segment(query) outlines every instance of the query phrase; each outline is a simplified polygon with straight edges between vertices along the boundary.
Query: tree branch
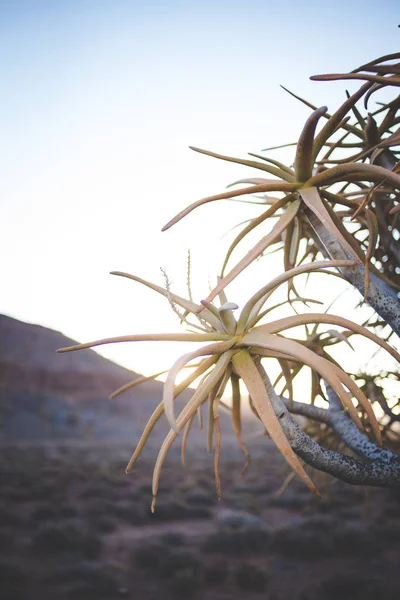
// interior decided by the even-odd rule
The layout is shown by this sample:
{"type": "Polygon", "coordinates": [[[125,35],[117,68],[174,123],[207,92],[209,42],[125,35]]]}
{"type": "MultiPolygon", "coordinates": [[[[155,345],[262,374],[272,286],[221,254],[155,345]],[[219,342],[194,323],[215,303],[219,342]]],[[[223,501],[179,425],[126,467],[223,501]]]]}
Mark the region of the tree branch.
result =
{"type": "Polygon", "coordinates": [[[280,397],[289,413],[300,415],[310,419],[330,426],[339,438],[356,454],[368,460],[375,461],[377,460],[389,464],[400,460],[396,454],[387,449],[381,448],[373,442],[362,432],[358,428],[345,412],[341,408],[340,402],[336,394],[329,385],[325,383],[330,404],[329,410],[295,401],[291,403],[288,399],[281,396],[280,397]]]}
{"type": "MultiPolygon", "coordinates": [[[[356,458],[323,448],[309,437],[291,415],[281,397],[277,395],[261,363],[261,359],[254,359],[272,402],[275,411],[285,434],[294,452],[313,468],[326,472],[345,482],[356,485],[368,485],[380,487],[400,487],[400,458],[389,451],[380,449],[371,442],[354,425],[355,431],[348,427],[348,421],[346,417],[346,427],[342,421],[338,410],[326,411],[331,414],[338,412],[337,423],[351,443],[351,437],[356,431],[361,443],[357,445],[359,454],[380,457],[368,463],[356,458]]],[[[324,409],[317,409],[313,414],[322,418],[324,409]]],[[[300,402],[295,404],[298,410],[300,402]]]]}
{"type": "MultiPolygon", "coordinates": [[[[373,273],[370,273],[370,281],[366,300],[371,307],[379,314],[398,336],[400,336],[400,304],[395,290],[373,273]]],[[[354,257],[342,247],[335,237],[331,234],[311,211],[307,209],[306,214],[314,234],[314,239],[324,256],[330,259],[335,260],[341,259],[350,260],[354,257]]],[[[365,269],[363,265],[358,264],[352,267],[344,268],[339,269],[345,278],[364,296],[364,281],[365,269]]]]}

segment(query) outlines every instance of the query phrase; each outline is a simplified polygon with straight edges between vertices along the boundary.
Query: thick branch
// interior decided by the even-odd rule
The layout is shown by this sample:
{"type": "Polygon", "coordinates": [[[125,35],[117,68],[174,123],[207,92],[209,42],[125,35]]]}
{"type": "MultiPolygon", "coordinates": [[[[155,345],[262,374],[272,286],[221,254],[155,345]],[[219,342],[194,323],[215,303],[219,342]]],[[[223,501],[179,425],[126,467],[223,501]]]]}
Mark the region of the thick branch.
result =
{"type": "Polygon", "coordinates": [[[286,408],[290,413],[300,415],[315,421],[328,425],[345,444],[350,449],[358,455],[368,460],[375,461],[380,461],[386,464],[399,461],[399,457],[391,451],[380,447],[369,439],[364,433],[360,431],[351,419],[342,410],[335,393],[328,385],[327,391],[330,402],[330,408],[328,410],[299,402],[291,402],[287,399],[281,396],[280,398],[283,402],[286,408]]]}
{"type": "MultiPolygon", "coordinates": [[[[380,487],[400,487],[400,459],[396,457],[388,463],[382,460],[377,460],[367,463],[355,458],[323,448],[308,436],[290,414],[281,398],[276,393],[259,359],[255,361],[262,377],[270,398],[283,430],[293,450],[308,464],[312,467],[330,474],[339,479],[355,485],[368,485],[380,487]]],[[[364,452],[368,452],[368,448],[364,447],[364,452]]]]}
{"type": "MultiPolygon", "coordinates": [[[[393,330],[396,334],[400,336],[400,303],[395,290],[373,273],[370,273],[370,280],[367,298],[366,299],[368,303],[386,322],[393,330]]],[[[314,239],[324,255],[330,259],[351,260],[352,258],[351,254],[342,247],[335,237],[331,234],[311,211],[307,210],[306,214],[317,239],[314,239]]],[[[341,274],[364,296],[364,280],[365,270],[364,266],[358,264],[353,267],[344,268],[340,268],[341,274]]]]}

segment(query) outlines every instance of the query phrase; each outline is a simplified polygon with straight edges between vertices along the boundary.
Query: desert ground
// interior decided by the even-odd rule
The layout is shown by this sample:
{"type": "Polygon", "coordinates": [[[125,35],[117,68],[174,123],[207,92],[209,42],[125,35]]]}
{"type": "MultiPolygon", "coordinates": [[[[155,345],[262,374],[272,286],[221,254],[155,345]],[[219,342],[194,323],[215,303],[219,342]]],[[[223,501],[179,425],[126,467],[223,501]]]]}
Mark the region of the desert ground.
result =
{"type": "Polygon", "coordinates": [[[154,460],[146,456],[129,476],[123,471],[131,450],[128,446],[104,443],[88,445],[76,443],[16,444],[1,447],[0,543],[3,550],[0,565],[0,597],[4,600],[39,600],[144,599],[149,600],[183,598],[222,600],[241,598],[285,600],[344,600],[397,600],[400,588],[397,570],[400,563],[400,493],[386,490],[356,488],[322,476],[315,479],[322,490],[322,499],[314,497],[300,481],[294,480],[280,496],[276,494],[289,471],[267,440],[261,440],[249,471],[241,478],[241,457],[234,451],[224,451],[221,462],[222,500],[216,497],[211,456],[201,449],[189,451],[187,469],[182,468],[177,450],[172,452],[163,471],[155,513],[151,514],[151,478],[154,460]]]}

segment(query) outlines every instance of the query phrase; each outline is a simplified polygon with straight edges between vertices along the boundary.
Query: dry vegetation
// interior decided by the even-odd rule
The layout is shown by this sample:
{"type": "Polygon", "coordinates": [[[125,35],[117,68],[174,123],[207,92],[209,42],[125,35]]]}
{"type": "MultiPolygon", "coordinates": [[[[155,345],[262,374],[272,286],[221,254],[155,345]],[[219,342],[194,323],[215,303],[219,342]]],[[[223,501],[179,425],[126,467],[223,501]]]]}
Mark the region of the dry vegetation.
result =
{"type": "Polygon", "coordinates": [[[203,598],[220,600],[237,598],[311,600],[325,598],[393,600],[399,596],[397,576],[400,499],[398,492],[375,489],[368,491],[331,480],[323,482],[324,498],[320,500],[310,495],[300,482],[293,482],[281,497],[274,495],[287,471],[282,460],[269,454],[268,467],[258,454],[245,477],[239,477],[236,461],[223,456],[222,473],[224,496],[222,501],[217,500],[208,459],[191,456],[191,469],[184,470],[173,452],[168,462],[156,513],[151,514],[149,502],[148,460],[139,463],[134,476],[123,474],[123,458],[126,448],[106,452],[98,448],[77,449],[51,446],[44,448],[3,449],[1,457],[1,546],[6,549],[0,563],[0,596],[5,599],[41,598],[47,600],[58,598],[86,600],[101,598],[112,600],[122,598],[203,598]]]}

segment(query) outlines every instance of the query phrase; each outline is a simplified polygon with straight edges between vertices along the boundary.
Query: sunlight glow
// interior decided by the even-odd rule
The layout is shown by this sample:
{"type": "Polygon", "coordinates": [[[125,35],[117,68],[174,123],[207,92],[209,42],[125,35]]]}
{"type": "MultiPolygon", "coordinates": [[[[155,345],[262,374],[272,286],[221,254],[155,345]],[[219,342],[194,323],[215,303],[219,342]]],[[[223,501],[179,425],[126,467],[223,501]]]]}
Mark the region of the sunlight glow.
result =
{"type": "MultiPolygon", "coordinates": [[[[263,1],[182,3],[174,0],[168,2],[15,2],[0,6],[3,96],[0,117],[2,132],[2,183],[0,252],[2,289],[0,311],[20,319],[51,327],[79,341],[132,333],[176,331],[179,322],[165,300],[136,284],[108,274],[112,269],[131,272],[162,285],[161,267],[166,269],[174,290],[185,295],[187,250],[191,248],[193,292],[196,302],[204,298],[220,269],[222,257],[235,231],[222,235],[260,209],[237,202],[218,202],[203,207],[163,234],[160,228],[183,207],[199,198],[223,191],[226,185],[250,173],[244,168],[190,152],[189,144],[236,155],[295,140],[310,111],[279,88],[281,83],[317,103],[325,103],[326,90],[332,108],[342,101],[345,85],[308,82],[308,76],[316,72],[350,68],[369,57],[393,51],[398,43],[396,27],[387,28],[392,11],[389,1],[371,16],[365,2],[343,3],[350,23],[355,14],[362,22],[359,37],[340,35],[340,46],[336,43],[342,12],[320,4],[276,4],[263,1]],[[375,48],[367,46],[367,28],[374,32],[375,48]],[[329,19],[329,32],[336,32],[329,46],[325,28],[329,19]]],[[[146,376],[170,366],[183,350],[181,344],[145,343],[102,347],[98,352],[146,376]]],[[[230,300],[242,305],[256,286],[255,276],[265,269],[269,278],[281,268],[272,258],[262,259],[227,289],[230,300]]],[[[331,296],[332,289],[316,278],[308,292],[323,300],[331,296]]],[[[293,148],[277,151],[280,159],[291,163],[293,148]]]]}

